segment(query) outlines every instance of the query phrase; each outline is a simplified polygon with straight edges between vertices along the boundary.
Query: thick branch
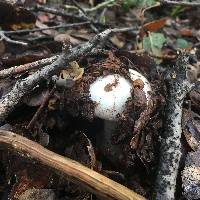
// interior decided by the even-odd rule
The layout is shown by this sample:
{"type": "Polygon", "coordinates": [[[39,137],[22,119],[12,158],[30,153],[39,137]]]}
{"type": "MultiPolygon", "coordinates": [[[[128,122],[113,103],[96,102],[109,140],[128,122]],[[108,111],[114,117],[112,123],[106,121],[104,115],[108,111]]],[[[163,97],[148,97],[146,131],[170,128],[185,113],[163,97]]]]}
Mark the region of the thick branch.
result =
{"type": "MultiPolygon", "coordinates": [[[[0,79],[6,78],[17,74],[21,74],[34,69],[39,69],[45,66],[46,65],[52,64],[59,56],[60,55],[57,55],[39,60],[29,63],[23,64],[24,65],[15,66],[1,70],[0,73],[0,79]]],[[[86,55],[90,55],[107,54],[108,54],[107,50],[101,49],[97,49],[95,48],[86,55]]]]}
{"type": "Polygon", "coordinates": [[[45,165],[55,170],[60,173],[64,174],[68,179],[77,184],[79,184],[84,188],[100,197],[105,199],[126,200],[145,200],[145,198],[135,193],[124,186],[119,184],[96,172],[88,168],[77,162],[66,157],[63,157],[53,152],[46,149],[37,143],[30,140],[26,138],[11,132],[3,130],[0,130],[0,145],[6,146],[6,147],[14,149],[16,152],[21,153],[29,158],[36,160],[45,165]]]}
{"type": "Polygon", "coordinates": [[[4,78],[18,74],[23,73],[30,70],[42,68],[43,66],[48,65],[50,64],[58,58],[58,56],[51,56],[53,57],[46,58],[36,61],[29,63],[28,63],[21,65],[8,68],[0,71],[0,79],[4,78]]]}
{"type": "Polygon", "coordinates": [[[161,145],[160,150],[160,162],[158,168],[158,173],[156,183],[156,199],[159,200],[161,199],[170,200],[174,199],[174,195],[175,191],[177,174],[181,155],[181,144],[180,140],[182,131],[181,123],[182,115],[182,107],[183,101],[186,95],[191,89],[193,85],[188,82],[186,75],[186,69],[188,64],[189,56],[181,54],[177,59],[176,66],[171,70],[166,79],[168,92],[166,110],[166,114],[164,124],[164,131],[162,137],[161,145]]]}

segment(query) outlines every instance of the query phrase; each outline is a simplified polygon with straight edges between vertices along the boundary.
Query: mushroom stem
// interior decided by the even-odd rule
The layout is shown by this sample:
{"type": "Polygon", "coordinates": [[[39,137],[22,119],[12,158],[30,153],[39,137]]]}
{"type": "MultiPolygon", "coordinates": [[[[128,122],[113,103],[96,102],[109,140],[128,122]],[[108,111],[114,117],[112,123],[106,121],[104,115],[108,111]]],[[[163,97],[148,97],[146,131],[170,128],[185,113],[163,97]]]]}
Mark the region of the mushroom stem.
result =
{"type": "Polygon", "coordinates": [[[106,157],[109,157],[109,161],[114,164],[118,163],[119,161],[119,155],[121,154],[121,150],[119,146],[112,143],[112,137],[116,130],[117,123],[115,122],[117,121],[105,120],[104,121],[104,129],[97,137],[97,144],[100,151],[104,155],[106,155],[106,157]]]}
{"type": "Polygon", "coordinates": [[[112,135],[116,129],[116,122],[114,121],[108,120],[104,120],[104,138],[103,138],[106,143],[111,143],[111,139],[112,135]]]}

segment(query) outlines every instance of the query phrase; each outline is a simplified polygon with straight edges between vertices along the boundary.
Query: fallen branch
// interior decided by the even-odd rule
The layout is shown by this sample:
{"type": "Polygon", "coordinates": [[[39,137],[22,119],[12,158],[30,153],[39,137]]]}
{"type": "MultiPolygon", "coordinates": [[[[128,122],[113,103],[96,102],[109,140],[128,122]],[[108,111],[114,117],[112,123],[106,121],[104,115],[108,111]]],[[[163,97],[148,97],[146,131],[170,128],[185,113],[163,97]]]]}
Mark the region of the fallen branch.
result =
{"type": "Polygon", "coordinates": [[[18,74],[25,73],[23,72],[29,71],[34,69],[38,69],[50,64],[58,58],[58,56],[51,56],[53,57],[46,58],[36,61],[29,63],[24,64],[22,65],[16,66],[2,70],[0,72],[0,79],[4,78],[18,74]]]}
{"type": "Polygon", "coordinates": [[[0,124],[3,123],[6,118],[13,110],[21,100],[23,96],[29,94],[42,80],[46,80],[50,79],[52,75],[53,75],[61,69],[66,68],[69,62],[77,59],[89,52],[96,46],[101,44],[102,42],[106,40],[111,33],[119,32],[123,32],[130,31],[136,29],[133,27],[127,27],[129,28],[125,28],[117,29],[119,28],[112,29],[108,29],[96,35],[92,40],[85,43],[72,49],[67,50],[69,51],[64,51],[53,63],[45,67],[26,78],[20,81],[16,82],[15,86],[12,89],[6,96],[1,99],[0,104],[0,124]]]}
{"type": "Polygon", "coordinates": [[[184,6],[200,6],[200,2],[195,2],[181,1],[167,0],[160,0],[160,3],[166,5],[164,4],[169,5],[184,6]]]}
{"type": "Polygon", "coordinates": [[[15,133],[3,130],[0,130],[0,145],[3,146],[14,149],[16,152],[21,153],[29,159],[33,159],[39,161],[40,163],[53,169],[60,173],[64,174],[69,180],[77,184],[79,184],[84,188],[100,197],[105,199],[126,200],[145,200],[145,198],[132,191],[126,187],[88,168],[77,162],[66,157],[61,156],[51,151],[46,149],[37,143],[30,140],[15,133]]]}
{"type": "Polygon", "coordinates": [[[19,34],[24,33],[22,34],[26,33],[37,32],[48,30],[54,29],[65,28],[73,28],[82,26],[86,25],[90,25],[91,23],[87,21],[85,22],[76,23],[70,24],[63,24],[47,27],[43,28],[27,29],[20,30],[10,31],[3,31],[4,34],[19,34]]]}
{"type": "MultiPolygon", "coordinates": [[[[40,60],[29,63],[28,63],[21,65],[8,68],[0,71],[0,79],[6,78],[12,76],[19,74],[21,74],[34,69],[39,69],[45,66],[46,65],[52,64],[59,56],[60,55],[56,55],[48,58],[45,58],[40,60]]],[[[103,49],[94,49],[87,54],[87,55],[91,55],[106,54],[108,53],[108,51],[103,49]]]]}
{"type": "Polygon", "coordinates": [[[164,200],[170,200],[174,199],[175,190],[176,186],[176,181],[181,153],[181,142],[180,142],[182,130],[181,124],[182,116],[182,105],[185,97],[188,92],[192,89],[193,85],[187,80],[186,71],[188,63],[189,58],[190,57],[182,53],[178,58],[175,66],[169,73],[166,78],[168,93],[166,105],[166,113],[164,125],[164,131],[162,137],[160,149],[160,160],[158,168],[158,172],[155,189],[156,191],[156,197],[155,199],[159,200],[163,199],[164,200]]]}

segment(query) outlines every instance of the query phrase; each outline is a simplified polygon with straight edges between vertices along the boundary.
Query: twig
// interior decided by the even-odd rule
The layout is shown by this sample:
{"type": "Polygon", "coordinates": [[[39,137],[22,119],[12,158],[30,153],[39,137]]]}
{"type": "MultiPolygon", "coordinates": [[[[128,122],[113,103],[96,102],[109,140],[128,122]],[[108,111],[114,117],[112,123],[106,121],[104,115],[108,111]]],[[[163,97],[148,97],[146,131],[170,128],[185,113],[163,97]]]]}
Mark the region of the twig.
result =
{"type": "Polygon", "coordinates": [[[24,42],[13,40],[6,36],[4,31],[0,31],[0,41],[4,40],[9,43],[20,45],[27,46],[28,44],[24,42]]]}
{"type": "MultiPolygon", "coordinates": [[[[94,12],[100,9],[104,9],[112,6],[117,3],[117,0],[109,0],[105,1],[96,5],[95,7],[89,8],[82,8],[82,9],[85,13],[94,12]]],[[[80,9],[76,6],[69,5],[65,5],[66,10],[67,9],[78,10],[80,9]]]]}
{"type": "Polygon", "coordinates": [[[34,124],[38,118],[47,102],[51,96],[52,96],[55,91],[56,87],[54,86],[49,93],[47,93],[43,100],[43,101],[38,109],[29,123],[27,127],[27,129],[32,129],[34,124]]]}
{"type": "Polygon", "coordinates": [[[132,191],[126,187],[98,173],[88,168],[77,162],[66,157],[61,156],[45,148],[37,143],[19,135],[12,132],[7,131],[3,130],[0,130],[0,142],[1,146],[5,146],[8,148],[14,149],[17,153],[21,153],[29,159],[33,159],[38,161],[42,164],[55,170],[59,173],[63,174],[71,181],[77,184],[79,184],[84,188],[100,197],[105,199],[126,200],[145,200],[145,198],[132,191]]]}
{"type": "Polygon", "coordinates": [[[117,29],[119,28],[112,29],[108,29],[96,35],[92,40],[87,42],[68,51],[64,51],[52,64],[45,66],[45,67],[26,78],[20,81],[17,81],[15,85],[10,92],[1,99],[0,104],[0,124],[4,122],[4,121],[8,115],[17,105],[21,100],[23,96],[29,94],[34,88],[37,85],[43,80],[47,80],[53,75],[61,69],[65,68],[71,60],[72,61],[73,61],[79,58],[92,50],[95,46],[99,45],[106,40],[111,33],[120,32],[130,31],[136,29],[133,27],[128,27],[130,28],[125,28],[117,29]]]}
{"type": "Polygon", "coordinates": [[[89,9],[84,9],[86,13],[87,12],[93,12],[99,10],[97,9],[101,9],[106,8],[111,6],[117,2],[116,0],[109,0],[105,1],[96,5],[96,6],[89,9]]]}
{"type": "Polygon", "coordinates": [[[75,15],[76,14],[71,14],[64,11],[60,9],[59,10],[52,8],[44,6],[38,5],[37,5],[36,9],[39,11],[47,12],[53,14],[58,15],[64,17],[70,18],[73,19],[77,19],[83,21],[88,21],[88,19],[87,19],[82,16],[78,16],[77,14],[75,15]]]}
{"type": "Polygon", "coordinates": [[[80,6],[79,5],[75,0],[72,0],[72,4],[73,3],[75,7],[78,7],[76,8],[80,11],[87,17],[87,15],[84,9],[80,6]]]}
{"type": "Polygon", "coordinates": [[[160,0],[160,3],[163,4],[171,5],[184,6],[200,6],[200,2],[193,2],[181,1],[167,0],[160,0]]]}
{"type": "Polygon", "coordinates": [[[87,21],[85,22],[76,23],[70,24],[63,24],[49,27],[43,28],[27,29],[12,31],[5,31],[2,33],[7,34],[16,34],[25,33],[38,32],[46,30],[54,29],[65,28],[72,28],[82,26],[91,24],[92,23],[87,21]]]}
{"type": "Polygon", "coordinates": [[[78,6],[80,5],[74,0],[72,0],[72,2],[78,9],[82,14],[84,18],[91,22],[90,26],[92,30],[94,30],[95,33],[99,33],[98,29],[93,25],[95,24],[94,20],[87,16],[86,12],[80,7],[82,6],[78,6]]]}
{"type": "MultiPolygon", "coordinates": [[[[85,21],[89,22],[88,21],[93,24],[103,27],[105,27],[105,25],[99,22],[97,22],[90,18],[84,14],[85,15],[80,16],[76,14],[70,14],[62,10],[59,10],[52,8],[44,6],[39,5],[35,8],[39,11],[47,12],[53,14],[64,17],[67,17],[73,19],[73,18],[81,21],[85,21]]],[[[77,7],[76,6],[77,10],[79,10],[79,7],[81,6],[77,7]]]]}
{"type": "Polygon", "coordinates": [[[156,188],[155,186],[156,193],[156,197],[155,199],[159,200],[163,199],[164,200],[173,200],[175,191],[177,174],[181,155],[181,142],[180,142],[182,130],[181,124],[182,116],[182,105],[185,97],[187,93],[191,90],[194,85],[187,80],[186,71],[188,64],[189,60],[189,56],[182,53],[177,59],[176,65],[169,72],[166,77],[166,81],[168,92],[167,100],[166,105],[166,112],[164,130],[162,137],[160,151],[160,160],[158,168],[158,175],[156,181],[156,188]]]}
{"type": "Polygon", "coordinates": [[[58,58],[58,55],[55,55],[57,56],[53,56],[48,58],[43,59],[33,62],[17,66],[16,66],[6,69],[0,71],[0,79],[4,78],[18,74],[20,74],[33,69],[37,69],[41,68],[46,65],[49,65],[50,64],[58,58]]]}

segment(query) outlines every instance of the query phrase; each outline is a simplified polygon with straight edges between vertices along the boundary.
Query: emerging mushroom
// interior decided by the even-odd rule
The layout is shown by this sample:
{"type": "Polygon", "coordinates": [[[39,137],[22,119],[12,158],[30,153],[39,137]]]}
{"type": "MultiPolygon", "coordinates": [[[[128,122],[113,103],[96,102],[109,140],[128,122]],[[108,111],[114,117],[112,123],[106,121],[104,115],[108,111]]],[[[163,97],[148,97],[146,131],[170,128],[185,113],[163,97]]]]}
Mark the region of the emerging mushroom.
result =
{"type": "Polygon", "coordinates": [[[129,69],[129,75],[130,79],[126,78],[121,75],[117,74],[112,74],[105,76],[98,77],[90,86],[89,93],[90,91],[90,98],[95,104],[94,115],[104,120],[104,132],[99,138],[97,142],[102,143],[99,146],[104,149],[104,151],[114,152],[118,155],[117,149],[110,149],[114,145],[111,145],[111,137],[116,128],[117,122],[119,120],[119,116],[122,115],[125,109],[127,101],[132,98],[132,92],[134,89],[134,82],[140,83],[143,91],[146,97],[147,106],[150,98],[151,87],[149,81],[141,74],[133,69],[129,69]]]}

